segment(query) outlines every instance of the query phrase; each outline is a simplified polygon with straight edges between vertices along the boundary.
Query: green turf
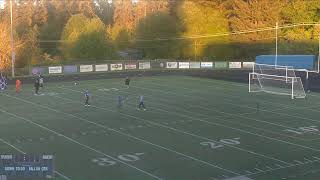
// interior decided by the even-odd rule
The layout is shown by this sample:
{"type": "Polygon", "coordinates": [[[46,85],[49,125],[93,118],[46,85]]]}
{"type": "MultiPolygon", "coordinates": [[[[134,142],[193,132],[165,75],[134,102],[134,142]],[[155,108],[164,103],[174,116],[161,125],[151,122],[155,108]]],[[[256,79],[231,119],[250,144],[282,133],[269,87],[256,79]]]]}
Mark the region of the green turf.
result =
{"type": "Polygon", "coordinates": [[[89,180],[142,180],[153,179],[176,180],[203,180],[232,179],[276,180],[280,179],[313,180],[320,176],[320,118],[320,93],[310,93],[306,99],[291,100],[289,96],[280,96],[261,93],[248,94],[248,85],[230,82],[181,76],[156,77],[133,78],[130,89],[123,88],[123,79],[116,79],[81,81],[76,87],[72,82],[48,83],[40,96],[33,96],[32,85],[24,85],[22,93],[17,96],[11,86],[8,91],[0,93],[0,153],[19,153],[17,149],[27,153],[51,153],[55,155],[56,179],[89,180]],[[92,107],[83,107],[83,96],[81,92],[88,88],[92,94],[92,107]],[[137,111],[138,95],[144,95],[148,111],[137,111]],[[117,107],[117,95],[128,97],[122,109],[117,107]],[[256,103],[260,103],[260,112],[256,111],[256,103]]]}

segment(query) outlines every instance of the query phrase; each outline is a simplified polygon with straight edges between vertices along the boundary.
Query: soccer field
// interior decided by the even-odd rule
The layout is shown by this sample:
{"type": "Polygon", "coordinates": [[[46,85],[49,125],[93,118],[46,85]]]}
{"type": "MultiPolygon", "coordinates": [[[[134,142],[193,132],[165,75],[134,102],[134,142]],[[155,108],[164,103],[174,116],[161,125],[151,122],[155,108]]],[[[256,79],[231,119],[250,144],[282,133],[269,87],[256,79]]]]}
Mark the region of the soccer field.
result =
{"type": "Polygon", "coordinates": [[[306,99],[291,100],[289,96],[281,96],[262,93],[248,93],[248,85],[239,83],[183,76],[162,76],[160,77],[149,77],[133,78],[129,89],[124,88],[124,79],[112,79],[81,81],[75,87],[74,82],[47,83],[42,95],[34,96],[32,85],[24,85],[22,94],[16,95],[11,85],[8,91],[0,93],[0,154],[16,154],[20,153],[37,154],[55,154],[56,180],[151,180],[155,179],[172,180],[276,180],[286,179],[302,180],[315,180],[320,178],[320,93],[310,93],[306,99]],[[83,89],[89,89],[92,95],[92,107],[84,107],[83,89]],[[138,95],[144,95],[147,111],[137,111],[138,95]],[[118,94],[127,97],[123,107],[119,108],[116,103],[118,94]]]}

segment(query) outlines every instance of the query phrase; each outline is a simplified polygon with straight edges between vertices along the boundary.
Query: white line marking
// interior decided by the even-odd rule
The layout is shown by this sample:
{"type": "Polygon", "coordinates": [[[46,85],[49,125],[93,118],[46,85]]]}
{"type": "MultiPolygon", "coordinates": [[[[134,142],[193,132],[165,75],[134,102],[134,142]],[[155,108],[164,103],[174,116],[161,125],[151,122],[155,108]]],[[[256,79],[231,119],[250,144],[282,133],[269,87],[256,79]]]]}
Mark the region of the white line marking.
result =
{"type": "MultiPolygon", "coordinates": [[[[195,161],[197,161],[215,168],[217,168],[236,175],[241,175],[237,173],[230,170],[226,169],[214,164],[201,160],[196,158],[179,152],[162,146],[158,145],[148,141],[142,139],[129,134],[124,133],[120,131],[113,129],[101,124],[91,121],[88,120],[84,118],[79,117],[69,113],[67,113],[50,108],[50,107],[34,103],[20,98],[12,97],[13,98],[14,98],[27,103],[50,110],[54,111],[55,112],[64,114],[70,116],[88,123],[93,124],[99,127],[112,131],[117,133],[140,141],[145,143],[174,153],[186,157],[195,161]]],[[[63,98],[64,100],[69,99],[67,98],[63,98]]],[[[91,106],[93,107],[100,108],[96,106],[95,106],[91,106]]],[[[57,97],[61,98],[62,97],[56,96],[53,97],[57,97]]],[[[6,96],[11,97],[10,95],[6,95],[6,96]]],[[[112,112],[114,111],[110,110],[108,110],[112,112]]],[[[58,136],[63,136],[62,134],[58,136]]],[[[1,108],[0,110],[1,112],[1,108]]]]}
{"type": "MultiPolygon", "coordinates": [[[[221,143],[212,139],[205,137],[200,136],[192,133],[171,127],[158,123],[141,118],[129,114],[123,113],[119,113],[125,116],[146,122],[159,126],[165,128],[170,129],[174,131],[178,132],[202,139],[207,140],[221,144],[221,143]]],[[[286,164],[291,164],[289,163],[284,161],[268,156],[249,150],[238,147],[231,145],[227,144],[223,144],[226,146],[242,151],[256,155],[262,157],[276,161],[286,164]]],[[[179,115],[190,119],[191,119],[203,122],[208,122],[203,120],[198,119],[198,120],[192,117],[185,115],[179,115]]],[[[94,105],[91,106],[99,109],[106,110],[112,112],[116,112],[114,111],[109,109],[96,106],[92,106],[94,105]]],[[[59,87],[62,89],[64,89],[76,92],[81,92],[72,89],[59,87]]],[[[63,98],[59,96],[53,96],[55,97],[63,99],[69,99],[67,98],[63,98]]],[[[169,112],[169,111],[164,110],[164,111],[169,112]]],[[[211,124],[215,124],[217,123],[213,123],[211,124]]],[[[70,98],[69,100],[71,100],[70,98]]]]}
{"type": "Polygon", "coordinates": [[[0,109],[0,112],[10,115],[19,119],[21,119],[29,123],[39,127],[47,131],[64,138],[72,142],[88,149],[99,154],[109,158],[120,163],[132,168],[142,173],[159,180],[161,180],[163,179],[159,177],[148,172],[138,168],[123,161],[119,160],[118,159],[104,153],[99,150],[93,148],[87,145],[81,143],[73,139],[55,131],[48,128],[39,124],[34,122],[34,121],[28,119],[17,115],[6,111],[2,109],[0,109]]]}

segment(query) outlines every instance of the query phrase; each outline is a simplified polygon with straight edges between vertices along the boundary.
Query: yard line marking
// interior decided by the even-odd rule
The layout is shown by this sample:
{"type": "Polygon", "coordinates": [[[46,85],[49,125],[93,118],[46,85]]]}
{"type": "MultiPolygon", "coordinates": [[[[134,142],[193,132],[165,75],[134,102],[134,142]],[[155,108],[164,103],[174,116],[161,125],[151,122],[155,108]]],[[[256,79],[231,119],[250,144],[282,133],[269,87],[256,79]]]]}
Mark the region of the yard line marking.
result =
{"type": "MultiPolygon", "coordinates": [[[[251,120],[261,122],[272,125],[286,128],[291,129],[295,129],[294,127],[284,126],[286,125],[274,123],[267,121],[259,120],[255,118],[250,118],[242,115],[238,115],[225,112],[221,111],[218,111],[214,109],[209,109],[212,111],[214,111],[222,113],[228,115],[242,117],[251,120]]],[[[141,89],[149,89],[147,90],[162,92],[166,94],[172,94],[180,96],[184,96],[189,98],[192,97],[192,96],[184,94],[180,94],[170,91],[164,91],[160,89],[147,88],[145,87],[131,86],[133,87],[141,89]]],[[[320,121],[295,115],[295,116],[284,113],[274,112],[276,111],[271,111],[263,109],[260,109],[260,111],[270,112],[271,113],[291,117],[304,119],[312,121],[320,122],[320,121]]],[[[256,108],[248,106],[240,105],[236,104],[233,102],[229,100],[225,99],[225,100],[223,103],[235,106],[251,109],[256,110],[256,108]],[[230,101],[230,103],[229,103],[225,101],[230,101]]],[[[164,86],[162,85],[161,85],[153,83],[148,83],[153,85],[164,86]]],[[[320,133],[316,133],[312,132],[310,133],[313,134],[320,135],[320,133]]],[[[197,107],[204,108],[203,106],[197,105],[197,107]]],[[[239,96],[233,96],[236,97],[237,99],[241,99],[240,98],[239,96]]],[[[201,97],[196,97],[201,99],[208,100],[201,97]]],[[[193,89],[185,88],[191,91],[193,89]]],[[[146,84],[148,84],[147,82],[146,84]]],[[[218,94],[220,94],[219,92],[218,94]]],[[[206,109],[208,109],[207,107],[206,109]]]]}
{"type": "Polygon", "coordinates": [[[267,169],[271,170],[274,169],[269,166],[266,166],[267,169]]]}
{"type": "Polygon", "coordinates": [[[264,171],[258,168],[253,168],[256,170],[260,172],[262,172],[264,171]]]}
{"type": "MultiPolygon", "coordinates": [[[[0,137],[0,141],[16,150],[22,154],[26,154],[26,152],[25,152],[19,148],[13,145],[1,138],[0,137]]],[[[67,180],[72,180],[69,178],[63,174],[57,171],[54,171],[54,173],[55,173],[67,180]]]]}
{"type": "MultiPolygon", "coordinates": [[[[123,113],[119,113],[125,116],[140,120],[163,127],[169,129],[182,133],[187,134],[194,137],[198,137],[198,138],[221,144],[221,143],[212,139],[198,135],[185,131],[168,126],[162,124],[147,120],[143,118],[137,117],[129,114],[123,113]]],[[[286,164],[290,164],[290,163],[268,156],[249,150],[238,147],[231,145],[223,143],[222,144],[223,144],[228,147],[232,148],[245,152],[252,154],[269,159],[280,162],[286,164]]],[[[112,112],[116,112],[107,108],[104,108],[92,105],[92,107],[94,107],[100,109],[106,110],[112,112]]],[[[72,89],[66,88],[61,88],[64,89],[72,91],[79,92],[81,92],[72,89]]],[[[54,97],[58,97],[62,99],[69,99],[67,98],[58,96],[54,96],[54,97]]],[[[183,116],[188,118],[195,119],[195,118],[188,116],[183,115],[183,116]]],[[[200,119],[197,121],[201,121],[200,119]]],[[[71,100],[70,98],[69,100],[71,100]]]]}
{"type": "MultiPolygon", "coordinates": [[[[240,125],[245,126],[252,128],[265,131],[265,132],[269,132],[275,134],[277,134],[283,136],[289,137],[294,139],[298,139],[304,141],[310,141],[296,136],[292,136],[285,134],[280,133],[255,127],[243,124],[240,125]]],[[[218,111],[213,109],[210,109],[211,112],[213,110],[219,113],[223,113],[227,115],[225,116],[231,116],[230,115],[234,116],[243,117],[247,119],[250,117],[247,117],[240,114],[236,114],[226,113],[222,111],[218,111]]],[[[201,119],[207,119],[212,118],[216,119],[224,117],[226,117],[224,116],[218,117],[220,116],[214,117],[209,117],[208,115],[204,115],[200,114],[203,116],[207,116],[203,118],[201,116],[201,119]]],[[[173,113],[181,115],[180,113],[168,111],[158,108],[156,109],[169,113],[173,113]]],[[[251,118],[248,120],[259,121],[265,123],[269,123],[271,122],[258,120],[254,118],[251,118]]],[[[295,130],[296,128],[286,126],[282,125],[285,128],[291,129],[295,130]]],[[[318,134],[319,133],[309,132],[312,134],[320,135],[320,133],[318,134]]],[[[143,88],[146,89],[153,90],[155,89],[149,88],[143,88]]],[[[169,92],[165,91],[157,90],[163,92],[167,93],[169,92]]],[[[169,123],[164,123],[167,125],[169,125],[169,123]]],[[[199,106],[199,107],[204,108],[203,106],[199,106]]],[[[72,89],[66,88],[67,89],[71,90],[72,89]]],[[[76,92],[80,92],[78,91],[73,91],[76,92]]],[[[247,107],[247,106],[245,107],[250,108],[252,107],[247,107]]],[[[278,124],[274,124],[272,125],[276,125],[278,124]]],[[[159,104],[160,106],[160,103],[156,103],[159,104]]],[[[234,105],[233,102],[232,105],[234,105]]],[[[60,88],[62,87],[57,87],[60,88]]],[[[153,99],[152,96],[151,98],[153,99]]],[[[186,110],[181,110],[184,111],[186,110]]],[[[185,111],[188,112],[190,111],[185,111]]],[[[254,114],[256,113],[251,113],[254,114]]],[[[153,104],[152,102],[151,104],[153,104]]],[[[236,104],[235,106],[237,106],[236,104]]],[[[207,108],[206,110],[208,110],[207,108]]],[[[167,105],[166,106],[167,108],[167,105]]]]}
{"type": "Polygon", "coordinates": [[[163,179],[159,177],[148,172],[138,168],[123,161],[113,157],[104,153],[99,150],[93,148],[87,145],[81,143],[73,139],[55,131],[35,122],[31,120],[17,115],[6,111],[0,108],[0,112],[10,115],[19,119],[21,119],[29,123],[39,127],[60,137],[62,137],[72,142],[88,149],[99,154],[109,158],[120,163],[125,165],[138,171],[144,174],[159,180],[163,180],[163,179]]]}
{"type": "Polygon", "coordinates": [[[298,160],[295,160],[293,161],[299,164],[302,164],[302,162],[298,160]]]}
{"type": "MultiPolygon", "coordinates": [[[[214,164],[196,158],[179,152],[165,147],[161,146],[145,140],[123,132],[117,130],[101,124],[91,121],[87,120],[87,119],[76,116],[72,114],[66,113],[62,111],[57,110],[40,104],[36,104],[30,101],[25,100],[20,98],[17,98],[18,100],[21,99],[20,101],[22,101],[40,107],[51,110],[55,112],[64,114],[70,116],[88,123],[93,124],[101,128],[103,128],[117,133],[134,139],[159,148],[162,149],[166,150],[185,157],[195,161],[197,161],[210,166],[236,175],[241,175],[237,173],[230,170],[226,169],[214,164]]],[[[67,98],[63,98],[64,100],[69,99],[67,98]]],[[[57,97],[61,98],[62,97],[56,96],[53,97],[57,97]]],[[[11,96],[9,95],[8,95],[9,97],[11,96]]],[[[14,98],[16,97],[11,97],[14,98]]],[[[94,107],[96,106],[91,106],[94,107]]],[[[1,112],[1,108],[0,110],[1,112]]]]}

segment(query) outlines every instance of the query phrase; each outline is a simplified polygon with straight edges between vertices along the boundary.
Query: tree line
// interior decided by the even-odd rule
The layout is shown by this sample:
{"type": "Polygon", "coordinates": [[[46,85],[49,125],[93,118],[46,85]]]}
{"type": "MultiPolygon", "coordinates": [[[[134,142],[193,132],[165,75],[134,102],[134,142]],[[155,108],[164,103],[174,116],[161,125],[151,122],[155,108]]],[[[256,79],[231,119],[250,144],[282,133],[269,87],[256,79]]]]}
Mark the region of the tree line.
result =
{"type": "MultiPolygon", "coordinates": [[[[292,54],[316,54],[318,37],[320,30],[320,26],[283,27],[283,25],[307,22],[320,23],[320,1],[306,0],[178,0],[141,0],[137,1],[127,0],[80,0],[15,0],[13,4],[13,23],[14,49],[16,53],[16,66],[21,67],[39,64],[49,64],[79,61],[115,60],[124,58],[120,52],[125,52],[129,50],[135,50],[141,53],[142,59],[175,59],[212,60],[251,59],[260,54],[274,54],[275,32],[274,28],[277,21],[281,27],[278,32],[279,42],[279,53],[292,54]]],[[[0,10],[0,68],[2,69],[10,66],[11,46],[10,35],[11,31],[10,14],[10,0],[4,0],[4,4],[0,10]]]]}

